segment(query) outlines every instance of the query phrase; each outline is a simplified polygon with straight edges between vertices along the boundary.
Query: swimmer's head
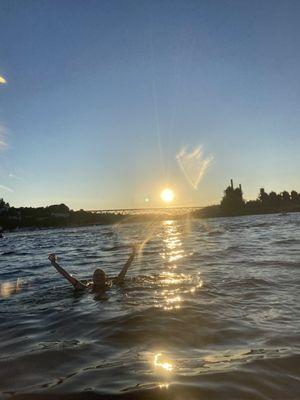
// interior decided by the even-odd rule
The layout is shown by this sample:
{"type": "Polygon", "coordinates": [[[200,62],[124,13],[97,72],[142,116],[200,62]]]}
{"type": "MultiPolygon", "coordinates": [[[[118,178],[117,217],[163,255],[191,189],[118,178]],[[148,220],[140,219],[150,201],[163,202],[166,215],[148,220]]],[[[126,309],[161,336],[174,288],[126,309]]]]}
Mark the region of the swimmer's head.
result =
{"type": "Polygon", "coordinates": [[[99,287],[103,286],[103,288],[106,284],[106,275],[104,271],[99,268],[97,268],[94,272],[93,277],[93,281],[94,285],[99,287]]]}

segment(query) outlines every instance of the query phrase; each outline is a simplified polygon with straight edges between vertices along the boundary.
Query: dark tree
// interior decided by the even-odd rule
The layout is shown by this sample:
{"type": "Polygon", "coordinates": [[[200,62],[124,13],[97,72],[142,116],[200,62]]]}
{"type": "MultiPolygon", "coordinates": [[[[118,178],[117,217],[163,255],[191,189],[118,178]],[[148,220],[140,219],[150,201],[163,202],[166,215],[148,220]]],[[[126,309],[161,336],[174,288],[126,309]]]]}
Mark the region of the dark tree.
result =
{"type": "Polygon", "coordinates": [[[245,203],[243,196],[242,190],[240,186],[236,188],[233,187],[233,183],[231,180],[231,185],[226,188],[224,192],[224,196],[221,202],[221,208],[223,211],[233,213],[238,212],[244,207],[245,203]]]}
{"type": "Polygon", "coordinates": [[[264,206],[268,204],[269,200],[269,196],[265,191],[263,187],[262,189],[261,187],[259,196],[258,198],[262,205],[264,206]]]}
{"type": "Polygon", "coordinates": [[[52,205],[48,207],[49,212],[54,213],[64,213],[66,214],[70,212],[69,207],[62,203],[63,204],[56,205],[52,205]]]}
{"type": "Polygon", "coordinates": [[[291,192],[291,196],[290,196],[292,201],[295,203],[299,201],[299,193],[298,195],[297,191],[293,190],[291,192]]]}
{"type": "Polygon", "coordinates": [[[3,208],[9,208],[10,207],[9,203],[5,203],[4,199],[2,197],[0,200],[0,209],[3,208]]]}
{"type": "Polygon", "coordinates": [[[284,204],[288,204],[290,201],[290,195],[287,191],[283,191],[281,194],[281,198],[284,204]]]}
{"type": "Polygon", "coordinates": [[[278,206],[280,202],[280,196],[278,196],[276,192],[272,191],[269,194],[269,201],[271,206],[278,206]]]}

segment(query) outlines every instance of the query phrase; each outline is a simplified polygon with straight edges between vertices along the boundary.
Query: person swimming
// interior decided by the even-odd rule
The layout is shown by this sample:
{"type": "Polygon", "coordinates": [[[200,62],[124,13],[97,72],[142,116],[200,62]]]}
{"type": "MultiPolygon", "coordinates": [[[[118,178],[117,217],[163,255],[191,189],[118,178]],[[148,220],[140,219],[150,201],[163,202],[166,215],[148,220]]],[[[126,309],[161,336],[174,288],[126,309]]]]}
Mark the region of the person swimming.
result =
{"type": "Polygon", "coordinates": [[[57,256],[53,253],[49,254],[48,258],[52,266],[73,285],[76,290],[83,290],[90,289],[95,292],[103,291],[109,288],[114,284],[121,285],[124,281],[124,279],[129,267],[132,263],[134,258],[137,253],[137,246],[135,245],[132,252],[127,261],[120,272],[117,277],[112,278],[108,278],[106,274],[102,269],[98,268],[94,271],[92,281],[86,284],[80,281],[71,275],[57,263],[57,256]]]}

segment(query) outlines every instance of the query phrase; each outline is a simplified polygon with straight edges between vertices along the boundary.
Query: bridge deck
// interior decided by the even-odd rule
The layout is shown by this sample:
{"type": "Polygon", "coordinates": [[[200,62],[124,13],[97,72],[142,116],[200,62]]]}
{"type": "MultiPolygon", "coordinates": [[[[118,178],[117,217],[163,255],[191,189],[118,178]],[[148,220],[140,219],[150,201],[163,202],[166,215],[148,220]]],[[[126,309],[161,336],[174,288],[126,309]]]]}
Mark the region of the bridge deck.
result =
{"type": "Polygon", "coordinates": [[[130,214],[128,215],[144,214],[186,214],[191,212],[194,211],[203,209],[205,207],[161,207],[159,208],[136,208],[132,209],[128,208],[118,209],[94,210],[89,210],[89,212],[100,214],[106,213],[119,214],[130,214]]]}

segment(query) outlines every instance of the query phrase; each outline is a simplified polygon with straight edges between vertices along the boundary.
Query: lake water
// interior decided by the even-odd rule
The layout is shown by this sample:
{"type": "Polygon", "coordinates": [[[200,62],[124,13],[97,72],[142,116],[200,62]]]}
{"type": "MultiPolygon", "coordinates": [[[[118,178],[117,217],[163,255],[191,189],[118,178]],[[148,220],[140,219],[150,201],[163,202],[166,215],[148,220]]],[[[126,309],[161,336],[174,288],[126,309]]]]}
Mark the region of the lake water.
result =
{"type": "Polygon", "coordinates": [[[51,398],[65,398],[69,392],[82,392],[77,398],[168,399],[299,399],[300,389],[300,213],[201,220],[156,222],[152,224],[135,224],[8,233],[4,239],[0,239],[0,278],[1,284],[0,313],[0,393],[3,398],[28,398],[20,393],[34,393],[51,398]],[[101,267],[111,276],[116,276],[129,255],[131,242],[146,241],[143,250],[132,264],[123,287],[114,287],[101,295],[74,292],[68,282],[56,272],[47,259],[48,252],[57,252],[61,265],[80,279],[89,279],[96,267],[101,267]]]}

